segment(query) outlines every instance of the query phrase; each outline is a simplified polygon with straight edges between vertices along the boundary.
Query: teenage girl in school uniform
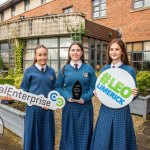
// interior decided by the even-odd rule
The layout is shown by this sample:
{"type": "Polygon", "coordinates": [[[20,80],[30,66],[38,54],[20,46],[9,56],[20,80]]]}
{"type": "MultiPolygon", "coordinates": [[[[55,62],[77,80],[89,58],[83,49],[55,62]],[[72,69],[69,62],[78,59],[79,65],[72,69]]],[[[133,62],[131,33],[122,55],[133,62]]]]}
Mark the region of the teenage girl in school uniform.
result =
{"type": "MultiPolygon", "coordinates": [[[[26,105],[26,111],[24,131],[24,150],[54,150],[55,138],[55,137],[54,115],[52,110],[48,110],[37,106],[30,106],[26,105]]],[[[45,46],[41,45],[35,48],[34,64],[25,70],[23,80],[20,88],[27,92],[29,92],[37,95],[42,94],[46,97],[47,97],[49,92],[54,89],[55,84],[56,80],[56,77],[54,69],[53,69],[47,65],[48,55],[48,50],[45,46]]]]}
{"type": "Polygon", "coordinates": [[[84,52],[83,48],[81,44],[77,42],[75,42],[69,47],[68,56],[68,60],[66,64],[62,70],[60,70],[56,83],[56,89],[66,100],[66,104],[63,109],[62,112],[62,132],[60,146],[60,150],[89,150],[93,131],[93,108],[91,98],[92,100],[93,92],[95,85],[96,79],[95,72],[92,67],[84,62],[84,52]],[[82,87],[82,90],[78,89],[78,93],[82,91],[82,95],[79,99],[75,99],[74,96],[73,90],[75,83],[80,84],[78,85],[82,87]]]}
{"type": "MultiPolygon", "coordinates": [[[[131,117],[129,105],[125,106],[124,108],[116,109],[110,108],[102,104],[100,109],[99,116],[97,120],[97,123],[93,134],[91,146],[91,150],[136,150],[137,148],[136,144],[136,140],[133,126],[132,117],[131,117]]],[[[102,72],[110,68],[115,67],[120,68],[126,71],[132,76],[136,83],[136,74],[134,70],[129,64],[125,43],[120,39],[115,39],[109,44],[107,54],[108,61],[107,59],[107,65],[106,65],[102,68],[102,72]]],[[[132,90],[132,95],[133,93],[135,97],[137,93],[137,88],[136,88],[132,90]]]]}

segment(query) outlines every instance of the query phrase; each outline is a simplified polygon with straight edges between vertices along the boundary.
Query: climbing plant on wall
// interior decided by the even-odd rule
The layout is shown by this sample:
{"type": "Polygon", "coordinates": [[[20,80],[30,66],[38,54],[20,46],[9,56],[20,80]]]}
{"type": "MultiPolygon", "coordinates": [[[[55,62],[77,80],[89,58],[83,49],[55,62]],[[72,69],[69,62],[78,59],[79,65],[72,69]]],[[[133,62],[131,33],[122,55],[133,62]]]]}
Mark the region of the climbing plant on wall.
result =
{"type": "Polygon", "coordinates": [[[23,49],[25,45],[25,41],[23,40],[18,39],[14,39],[14,44],[15,58],[15,74],[19,74],[23,72],[22,64],[23,60],[22,62],[23,59],[22,56],[23,58],[23,49]]]}
{"type": "Polygon", "coordinates": [[[72,39],[73,41],[77,41],[82,42],[84,36],[86,32],[87,31],[83,25],[83,23],[81,23],[76,26],[75,27],[71,26],[72,27],[67,26],[67,31],[72,39]]]}

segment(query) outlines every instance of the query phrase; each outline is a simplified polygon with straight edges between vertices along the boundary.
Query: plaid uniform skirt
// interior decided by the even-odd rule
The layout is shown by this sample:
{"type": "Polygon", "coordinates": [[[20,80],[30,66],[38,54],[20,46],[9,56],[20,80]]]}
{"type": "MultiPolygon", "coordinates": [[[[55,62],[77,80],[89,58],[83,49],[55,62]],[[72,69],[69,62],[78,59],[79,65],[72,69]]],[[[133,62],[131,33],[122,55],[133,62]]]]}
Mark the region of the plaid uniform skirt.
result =
{"type": "Polygon", "coordinates": [[[137,150],[136,144],[136,140],[133,126],[132,119],[130,114],[130,110],[129,105],[123,108],[119,109],[115,109],[109,108],[105,106],[102,104],[97,122],[93,135],[92,139],[91,148],[89,149],[94,150],[137,150]]]}
{"type": "Polygon", "coordinates": [[[55,133],[54,118],[53,111],[49,110],[44,110],[43,108],[35,106],[27,106],[26,110],[25,123],[24,140],[24,150],[54,150],[55,138],[55,133]]]}
{"type": "Polygon", "coordinates": [[[65,107],[63,108],[62,117],[62,132],[60,146],[60,150],[89,150],[92,137],[93,129],[93,108],[92,103],[93,102],[89,101],[84,104],[85,105],[74,103],[66,103],[65,107]]]}

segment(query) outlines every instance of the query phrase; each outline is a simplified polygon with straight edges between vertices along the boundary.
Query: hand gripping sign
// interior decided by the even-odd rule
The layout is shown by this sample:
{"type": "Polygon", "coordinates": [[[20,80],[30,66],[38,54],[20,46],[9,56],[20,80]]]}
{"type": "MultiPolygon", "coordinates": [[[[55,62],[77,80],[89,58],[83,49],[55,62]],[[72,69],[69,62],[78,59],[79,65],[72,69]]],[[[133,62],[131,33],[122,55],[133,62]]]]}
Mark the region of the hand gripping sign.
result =
{"type": "Polygon", "coordinates": [[[99,99],[102,103],[108,107],[113,108],[120,108],[124,107],[129,104],[132,100],[134,96],[132,93],[132,89],[135,88],[135,83],[133,77],[126,71],[122,69],[116,68],[110,68],[112,69],[108,69],[101,73],[96,82],[96,93],[99,99]]]}
{"type": "Polygon", "coordinates": [[[55,110],[58,108],[63,108],[65,104],[65,100],[64,99],[58,92],[54,90],[48,93],[48,98],[46,98],[42,95],[37,95],[27,92],[24,91],[20,89],[17,89],[13,86],[7,84],[3,85],[0,84],[0,96],[9,96],[18,101],[24,102],[28,104],[30,106],[34,105],[42,107],[47,106],[48,109],[55,110]]]}

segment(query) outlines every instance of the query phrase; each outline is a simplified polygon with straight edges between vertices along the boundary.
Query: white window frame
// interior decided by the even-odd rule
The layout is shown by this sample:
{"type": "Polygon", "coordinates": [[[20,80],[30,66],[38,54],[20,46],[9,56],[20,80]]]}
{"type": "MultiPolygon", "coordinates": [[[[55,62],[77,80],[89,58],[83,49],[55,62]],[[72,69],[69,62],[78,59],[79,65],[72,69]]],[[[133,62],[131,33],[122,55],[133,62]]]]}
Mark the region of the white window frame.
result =
{"type": "Polygon", "coordinates": [[[24,10],[27,11],[30,9],[30,0],[24,0],[24,10]]]}
{"type": "Polygon", "coordinates": [[[73,7],[71,6],[72,7],[68,7],[64,9],[63,10],[64,13],[72,13],[73,11],[73,7]]]}
{"type": "Polygon", "coordinates": [[[106,0],[92,0],[92,12],[93,18],[99,18],[107,16],[106,15],[106,0]],[[97,16],[94,15],[97,13],[97,16]],[[103,5],[103,9],[102,7],[103,5]]]}
{"type": "Polygon", "coordinates": [[[148,7],[150,7],[150,0],[137,0],[133,0],[133,9],[138,9],[148,7]],[[148,3],[145,2],[147,1],[148,3]]]}

